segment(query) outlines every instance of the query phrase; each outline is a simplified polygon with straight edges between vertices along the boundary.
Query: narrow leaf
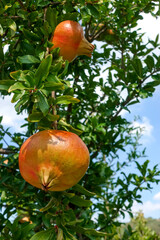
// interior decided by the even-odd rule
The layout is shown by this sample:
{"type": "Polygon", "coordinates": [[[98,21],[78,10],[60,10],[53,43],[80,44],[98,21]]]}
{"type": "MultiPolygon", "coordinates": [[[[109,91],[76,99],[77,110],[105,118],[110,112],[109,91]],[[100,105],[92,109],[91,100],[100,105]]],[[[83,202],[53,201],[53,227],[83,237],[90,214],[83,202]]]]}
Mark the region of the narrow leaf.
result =
{"type": "Polygon", "coordinates": [[[44,117],[42,112],[34,112],[30,114],[28,118],[28,121],[31,122],[38,122],[44,117]]]}
{"type": "Polygon", "coordinates": [[[37,91],[37,98],[39,107],[43,114],[46,115],[48,113],[49,109],[49,105],[47,99],[44,94],[43,95],[41,91],[37,91]]]}
{"type": "Polygon", "coordinates": [[[51,82],[47,82],[45,83],[43,88],[47,90],[54,91],[59,90],[63,90],[64,88],[64,84],[62,83],[51,82]]]}
{"type": "Polygon", "coordinates": [[[67,61],[66,60],[64,69],[62,73],[58,75],[58,77],[63,79],[66,74],[68,70],[69,62],[67,61]]]}
{"type": "Polygon", "coordinates": [[[56,104],[65,104],[76,103],[80,102],[80,100],[69,95],[62,95],[64,96],[57,97],[56,100],[56,104]]]}
{"type": "Polygon", "coordinates": [[[14,93],[14,94],[11,101],[13,103],[17,102],[23,95],[23,92],[19,93],[14,93]]]}
{"type": "Polygon", "coordinates": [[[46,59],[43,60],[39,66],[35,74],[35,83],[37,87],[38,89],[38,87],[41,83],[42,81],[46,79],[47,75],[48,76],[52,61],[52,56],[51,54],[47,56],[46,59]]]}
{"type": "Polygon", "coordinates": [[[52,122],[53,121],[55,121],[59,119],[59,115],[55,115],[48,113],[50,114],[46,114],[48,115],[46,116],[48,120],[52,122]]]}
{"type": "Polygon", "coordinates": [[[52,197],[49,202],[46,206],[40,209],[41,213],[42,212],[46,211],[57,204],[57,199],[53,197],[52,197]]]}
{"type": "Polygon", "coordinates": [[[31,64],[35,63],[39,63],[41,61],[39,59],[31,55],[23,55],[25,56],[21,56],[17,58],[17,61],[20,63],[31,64]]]}
{"type": "Polygon", "coordinates": [[[16,23],[11,19],[7,19],[8,27],[14,31],[15,33],[17,29],[16,23]]]}
{"type": "Polygon", "coordinates": [[[151,72],[154,66],[154,60],[152,56],[148,55],[146,59],[144,60],[147,65],[148,68],[150,72],[151,72]]]}
{"type": "Polygon", "coordinates": [[[36,34],[32,32],[31,32],[28,30],[24,29],[23,32],[24,35],[26,39],[28,39],[30,41],[41,41],[41,37],[40,37],[36,34]]]}
{"type": "Polygon", "coordinates": [[[20,90],[29,89],[25,86],[24,85],[24,84],[20,82],[17,82],[11,86],[8,90],[9,93],[14,91],[16,90],[20,90]]]}
{"type": "Polygon", "coordinates": [[[9,87],[13,85],[15,82],[16,81],[10,80],[0,80],[0,90],[7,90],[8,92],[9,87]]]}
{"type": "Polygon", "coordinates": [[[108,233],[98,231],[94,229],[86,228],[85,228],[78,226],[68,225],[67,223],[68,227],[69,227],[73,230],[77,232],[78,233],[85,234],[83,235],[87,235],[98,236],[96,237],[100,236],[98,237],[102,236],[106,236],[107,234],[108,233]]]}
{"type": "Polygon", "coordinates": [[[78,184],[77,184],[73,187],[72,188],[72,189],[87,196],[92,196],[90,197],[97,195],[94,193],[89,191],[82,186],[78,184]]]}
{"type": "Polygon", "coordinates": [[[53,231],[52,229],[49,229],[45,231],[41,231],[35,234],[30,240],[49,240],[52,235],[53,231]]]}
{"type": "Polygon", "coordinates": [[[93,203],[89,200],[85,200],[85,199],[78,196],[74,196],[74,197],[69,199],[70,202],[75,205],[81,207],[90,207],[92,204],[93,203]]]}
{"type": "Polygon", "coordinates": [[[52,30],[54,30],[57,24],[57,13],[55,9],[55,8],[48,7],[47,10],[46,15],[46,19],[49,24],[50,27],[51,25],[52,30]]]}
{"type": "Polygon", "coordinates": [[[143,69],[141,60],[137,58],[135,58],[132,63],[132,65],[136,73],[139,77],[142,77],[142,69],[143,69]]]}
{"type": "Polygon", "coordinates": [[[22,70],[18,70],[18,71],[11,72],[10,75],[13,79],[18,80],[25,80],[23,79],[24,75],[24,74],[22,70]]]}
{"type": "Polygon", "coordinates": [[[22,239],[26,237],[29,232],[34,228],[35,228],[36,224],[27,223],[29,224],[22,229],[21,237],[22,239]]]}
{"type": "Polygon", "coordinates": [[[59,124],[65,128],[65,129],[70,131],[78,135],[82,134],[83,131],[80,130],[73,127],[69,124],[67,124],[62,118],[59,122],[59,124]]]}

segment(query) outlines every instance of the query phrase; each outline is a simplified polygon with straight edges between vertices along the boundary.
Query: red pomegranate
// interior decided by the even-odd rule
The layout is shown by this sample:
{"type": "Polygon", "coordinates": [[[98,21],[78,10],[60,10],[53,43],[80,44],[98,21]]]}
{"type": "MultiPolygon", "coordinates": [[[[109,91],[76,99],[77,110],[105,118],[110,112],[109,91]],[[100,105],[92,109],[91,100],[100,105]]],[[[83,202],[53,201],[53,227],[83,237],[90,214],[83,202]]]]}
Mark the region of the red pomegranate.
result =
{"type": "Polygon", "coordinates": [[[83,29],[78,22],[73,21],[69,20],[66,20],[57,25],[56,30],[55,28],[54,34],[51,40],[51,41],[54,45],[51,49],[51,50],[58,47],[60,48],[60,56],[63,56],[63,59],[68,61],[71,62],[78,56],[81,55],[85,55],[89,57],[91,57],[94,47],[94,45],[88,42],[84,36],[83,29]]]}
{"type": "Polygon", "coordinates": [[[21,147],[19,155],[19,166],[20,172],[22,176],[27,182],[36,187],[44,190],[55,191],[62,191],[67,189],[75,185],[84,175],[88,167],[89,163],[89,153],[88,149],[80,137],[73,133],[65,131],[57,130],[44,130],[33,135],[26,140],[21,147]]]}

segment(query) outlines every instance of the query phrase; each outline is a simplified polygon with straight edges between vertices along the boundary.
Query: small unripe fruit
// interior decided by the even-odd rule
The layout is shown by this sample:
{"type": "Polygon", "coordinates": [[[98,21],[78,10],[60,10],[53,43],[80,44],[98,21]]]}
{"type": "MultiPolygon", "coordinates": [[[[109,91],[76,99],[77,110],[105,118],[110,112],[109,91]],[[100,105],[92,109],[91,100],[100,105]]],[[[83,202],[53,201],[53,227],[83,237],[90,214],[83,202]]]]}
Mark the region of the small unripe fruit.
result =
{"type": "Polygon", "coordinates": [[[84,175],[89,165],[89,153],[88,149],[82,140],[75,134],[70,132],[58,130],[44,130],[33,135],[26,140],[21,147],[19,157],[19,166],[20,172],[22,176],[27,182],[36,187],[44,190],[55,191],[62,191],[67,189],[75,185],[84,175]]]}
{"type": "Polygon", "coordinates": [[[70,62],[74,60],[77,56],[81,55],[85,55],[89,57],[91,57],[94,47],[94,45],[88,42],[84,36],[83,29],[78,22],[73,21],[69,20],[66,20],[57,25],[56,30],[55,28],[54,34],[51,40],[51,41],[54,45],[53,46],[50,50],[54,49],[58,47],[60,48],[60,56],[64,56],[63,57],[64,60],[68,60],[70,62]]]}

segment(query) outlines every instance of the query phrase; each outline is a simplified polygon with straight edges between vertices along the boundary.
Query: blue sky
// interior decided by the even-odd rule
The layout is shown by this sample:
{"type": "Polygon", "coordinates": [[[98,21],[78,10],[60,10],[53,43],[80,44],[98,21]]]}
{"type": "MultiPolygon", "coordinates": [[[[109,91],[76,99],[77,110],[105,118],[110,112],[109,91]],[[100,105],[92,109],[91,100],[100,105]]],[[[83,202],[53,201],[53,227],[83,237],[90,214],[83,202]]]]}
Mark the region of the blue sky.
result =
{"type": "MultiPolygon", "coordinates": [[[[155,164],[159,164],[160,169],[160,88],[159,86],[152,97],[147,99],[142,100],[139,104],[130,107],[131,113],[130,115],[126,115],[128,118],[133,120],[135,115],[139,115],[141,118],[141,120],[135,122],[135,124],[140,126],[145,127],[144,135],[141,141],[144,147],[147,147],[146,153],[150,162],[150,167],[154,166],[155,164]]],[[[153,185],[154,187],[152,191],[143,192],[142,195],[143,205],[135,203],[133,207],[133,212],[136,212],[141,209],[144,213],[145,217],[160,218],[160,185],[153,185]]],[[[4,115],[3,116],[3,123],[5,127],[11,127],[11,131],[24,131],[20,127],[24,119],[25,115],[17,115],[14,109],[14,105],[11,103],[11,99],[8,95],[3,101],[0,97],[0,116],[4,115]]],[[[139,27],[142,28],[142,32],[146,32],[144,38],[145,42],[147,38],[154,39],[158,33],[159,35],[160,17],[157,20],[150,15],[146,15],[143,20],[139,21],[139,27]]],[[[130,219],[127,215],[125,221],[127,221],[130,219]]]]}

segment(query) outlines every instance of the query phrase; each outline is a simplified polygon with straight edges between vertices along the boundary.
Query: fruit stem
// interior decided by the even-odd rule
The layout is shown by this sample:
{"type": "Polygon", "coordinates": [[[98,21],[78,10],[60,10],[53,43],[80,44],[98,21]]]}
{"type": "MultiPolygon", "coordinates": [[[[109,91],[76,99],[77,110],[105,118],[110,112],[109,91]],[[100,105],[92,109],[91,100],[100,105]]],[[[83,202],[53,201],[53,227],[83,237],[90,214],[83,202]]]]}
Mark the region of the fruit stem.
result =
{"type": "MultiPolygon", "coordinates": [[[[57,130],[57,120],[53,121],[52,125],[55,130],[57,130]]],[[[57,114],[56,105],[54,105],[53,108],[53,115],[56,115],[57,114]]],[[[52,91],[51,95],[54,100],[56,98],[56,94],[55,91],[52,91]]]]}

